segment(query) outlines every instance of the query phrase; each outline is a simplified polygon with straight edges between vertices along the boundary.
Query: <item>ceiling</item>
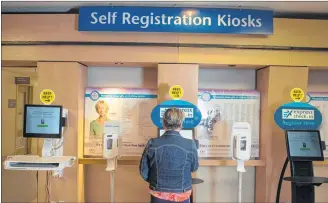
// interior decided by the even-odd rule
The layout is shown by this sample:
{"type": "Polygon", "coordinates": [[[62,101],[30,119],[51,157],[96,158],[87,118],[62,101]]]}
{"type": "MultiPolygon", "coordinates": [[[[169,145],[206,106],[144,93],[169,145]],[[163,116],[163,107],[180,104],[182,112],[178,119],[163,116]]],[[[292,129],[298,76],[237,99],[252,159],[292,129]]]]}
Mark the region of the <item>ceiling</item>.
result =
{"type": "Polygon", "coordinates": [[[111,1],[101,2],[97,1],[91,2],[83,1],[85,2],[66,2],[62,1],[50,2],[36,2],[32,1],[24,2],[16,2],[2,1],[2,13],[18,12],[19,13],[30,12],[34,13],[39,12],[45,13],[46,12],[69,12],[81,6],[139,6],[162,7],[189,7],[234,8],[241,8],[266,9],[273,10],[276,16],[285,15],[314,15],[319,16],[324,15],[328,15],[328,1],[315,2],[311,1],[307,2],[286,1],[282,2],[276,1],[255,1],[251,2],[241,1],[242,2],[234,1],[209,1],[205,0],[201,1],[188,1],[190,2],[176,0],[176,1],[165,2],[161,1],[143,1],[133,2],[111,1]]]}

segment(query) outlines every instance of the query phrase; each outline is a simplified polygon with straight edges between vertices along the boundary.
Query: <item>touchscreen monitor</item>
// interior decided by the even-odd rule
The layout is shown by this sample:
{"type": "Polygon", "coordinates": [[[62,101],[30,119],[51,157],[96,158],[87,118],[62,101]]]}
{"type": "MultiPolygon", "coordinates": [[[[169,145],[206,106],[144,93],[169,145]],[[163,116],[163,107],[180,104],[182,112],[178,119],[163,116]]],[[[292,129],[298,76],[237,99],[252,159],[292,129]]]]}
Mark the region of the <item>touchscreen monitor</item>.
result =
{"type": "Polygon", "coordinates": [[[24,112],[24,127],[23,136],[31,138],[61,138],[62,116],[62,106],[48,105],[25,105],[24,112]]]}
{"type": "Polygon", "coordinates": [[[316,130],[311,131],[291,130],[286,132],[287,150],[289,159],[293,161],[323,161],[324,159],[320,135],[320,131],[316,130]]]}

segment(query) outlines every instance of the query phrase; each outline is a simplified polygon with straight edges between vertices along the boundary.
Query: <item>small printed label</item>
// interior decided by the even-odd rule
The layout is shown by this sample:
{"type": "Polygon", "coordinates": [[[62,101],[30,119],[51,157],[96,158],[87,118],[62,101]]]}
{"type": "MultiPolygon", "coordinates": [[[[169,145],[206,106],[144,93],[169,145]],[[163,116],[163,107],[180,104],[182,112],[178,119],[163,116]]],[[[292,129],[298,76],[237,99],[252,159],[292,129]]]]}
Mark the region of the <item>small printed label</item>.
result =
{"type": "Polygon", "coordinates": [[[175,85],[171,87],[169,91],[169,93],[172,99],[177,100],[181,99],[184,93],[184,92],[182,87],[178,85],[175,85]]]}
{"type": "Polygon", "coordinates": [[[54,91],[53,91],[49,89],[47,89],[43,90],[40,94],[40,99],[43,104],[48,105],[49,105],[53,103],[55,99],[55,95],[54,91]]]}
{"type": "MultiPolygon", "coordinates": [[[[184,112],[185,116],[185,118],[193,118],[194,116],[194,112],[193,114],[194,109],[192,108],[177,108],[184,112]]],[[[162,118],[166,110],[170,108],[160,108],[160,118],[162,118]]]]}
{"type": "Polygon", "coordinates": [[[285,119],[305,120],[314,120],[314,110],[306,110],[288,109],[282,109],[282,118],[285,119]]]}
{"type": "Polygon", "coordinates": [[[298,102],[302,101],[305,95],[304,96],[304,91],[300,88],[293,88],[290,93],[290,95],[291,97],[294,102],[298,102]]]}

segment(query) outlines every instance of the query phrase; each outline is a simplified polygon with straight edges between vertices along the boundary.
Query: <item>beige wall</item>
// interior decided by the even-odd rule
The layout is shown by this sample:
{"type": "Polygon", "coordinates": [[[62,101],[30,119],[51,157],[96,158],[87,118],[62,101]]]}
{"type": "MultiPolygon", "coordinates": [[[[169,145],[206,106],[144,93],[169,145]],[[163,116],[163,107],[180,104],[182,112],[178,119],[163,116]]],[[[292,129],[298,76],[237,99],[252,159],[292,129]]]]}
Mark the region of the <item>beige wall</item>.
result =
{"type": "Polygon", "coordinates": [[[328,70],[310,70],[309,72],[308,87],[308,91],[324,92],[328,92],[328,70]]]}
{"type": "Polygon", "coordinates": [[[30,202],[36,198],[37,190],[36,176],[36,172],[26,171],[15,171],[5,170],[2,163],[8,155],[14,155],[16,147],[15,148],[16,118],[16,108],[8,108],[8,99],[17,99],[17,86],[15,83],[15,77],[32,77],[31,82],[33,83],[35,80],[36,73],[34,68],[18,68],[2,68],[1,82],[2,88],[1,94],[2,98],[2,104],[1,108],[2,112],[1,127],[2,125],[1,131],[2,147],[1,145],[2,155],[1,159],[2,177],[2,189],[2,202],[30,202]]]}
{"type": "Polygon", "coordinates": [[[74,14],[27,14],[6,14],[2,16],[3,41],[71,41],[124,42],[138,42],[175,43],[208,44],[223,44],[246,45],[262,45],[285,46],[308,47],[328,47],[328,41],[323,40],[328,34],[328,20],[322,20],[287,19],[275,18],[273,23],[274,27],[274,34],[263,37],[256,35],[235,35],[197,34],[167,33],[163,34],[159,33],[122,33],[100,32],[95,33],[91,32],[78,32],[77,25],[78,15],[74,14]]]}
{"type": "MultiPolygon", "coordinates": [[[[55,99],[53,103],[55,105],[61,105],[68,110],[68,121],[63,134],[64,138],[63,152],[64,156],[73,156],[77,157],[78,153],[78,136],[83,136],[84,101],[84,92],[87,82],[87,67],[75,62],[39,62],[37,66],[38,68],[38,84],[35,88],[34,95],[34,104],[40,104],[39,94],[44,89],[52,89],[55,93],[55,99]]],[[[74,166],[70,168],[65,168],[63,177],[56,179],[50,176],[50,181],[51,187],[50,192],[51,194],[50,201],[78,202],[78,187],[82,184],[79,184],[78,174],[81,170],[77,163],[74,166]]],[[[39,171],[39,183],[38,187],[39,195],[39,202],[46,202],[46,196],[45,190],[46,184],[46,173],[39,171]]]]}
{"type": "MultiPolygon", "coordinates": [[[[52,42],[56,41],[87,42],[133,42],[146,43],[209,44],[213,45],[218,44],[262,46],[307,47],[314,47],[327,48],[328,42],[324,40],[328,33],[328,20],[280,19],[274,19],[274,34],[266,36],[250,35],[193,34],[171,33],[122,33],[100,32],[80,32],[76,29],[78,16],[74,14],[36,14],[22,15],[4,14],[2,18],[3,27],[2,40],[7,42],[28,41],[52,42]]],[[[315,66],[319,68],[327,67],[328,63],[327,59],[328,53],[324,51],[273,50],[218,48],[192,47],[128,46],[64,46],[9,46],[3,45],[2,61],[24,61],[28,62],[47,61],[77,61],[89,66],[101,63],[107,65],[119,62],[126,63],[142,63],[146,64],[169,63],[189,63],[213,65],[218,64],[257,65],[265,66],[269,65],[286,66],[315,66]]]]}

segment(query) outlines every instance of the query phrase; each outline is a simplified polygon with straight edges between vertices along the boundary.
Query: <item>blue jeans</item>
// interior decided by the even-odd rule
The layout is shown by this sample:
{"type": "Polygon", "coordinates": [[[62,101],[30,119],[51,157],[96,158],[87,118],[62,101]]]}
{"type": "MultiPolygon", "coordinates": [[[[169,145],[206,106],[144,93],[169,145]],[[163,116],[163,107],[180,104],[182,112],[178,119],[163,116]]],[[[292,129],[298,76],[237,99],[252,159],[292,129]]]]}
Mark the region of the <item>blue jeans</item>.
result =
{"type": "MultiPolygon", "coordinates": [[[[157,198],[151,195],[151,203],[178,203],[176,202],[170,201],[157,198]]],[[[188,198],[189,199],[182,201],[184,202],[178,202],[181,203],[190,203],[190,199],[188,198]]]]}

